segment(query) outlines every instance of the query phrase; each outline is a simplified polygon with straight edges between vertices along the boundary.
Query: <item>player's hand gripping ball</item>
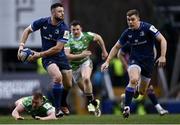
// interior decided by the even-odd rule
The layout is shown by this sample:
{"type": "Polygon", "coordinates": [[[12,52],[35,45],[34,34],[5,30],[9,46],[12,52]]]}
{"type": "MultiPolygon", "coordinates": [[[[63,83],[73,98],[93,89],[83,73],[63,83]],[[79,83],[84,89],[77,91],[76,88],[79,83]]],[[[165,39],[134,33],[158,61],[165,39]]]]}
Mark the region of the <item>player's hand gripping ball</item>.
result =
{"type": "Polygon", "coordinates": [[[34,54],[33,53],[31,49],[27,48],[26,48],[20,51],[20,60],[23,62],[28,62],[30,57],[34,54]]]}

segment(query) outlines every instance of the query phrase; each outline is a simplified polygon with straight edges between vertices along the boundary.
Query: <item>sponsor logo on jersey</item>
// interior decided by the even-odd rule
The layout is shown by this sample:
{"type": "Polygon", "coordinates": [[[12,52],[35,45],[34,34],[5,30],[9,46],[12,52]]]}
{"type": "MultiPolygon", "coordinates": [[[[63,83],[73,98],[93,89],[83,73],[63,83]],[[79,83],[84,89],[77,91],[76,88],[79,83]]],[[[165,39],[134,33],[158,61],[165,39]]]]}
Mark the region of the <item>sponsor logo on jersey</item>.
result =
{"type": "Polygon", "coordinates": [[[65,30],[67,31],[64,31],[63,39],[64,37],[64,39],[68,39],[69,37],[69,31],[65,30]]]}
{"type": "Polygon", "coordinates": [[[149,30],[153,32],[154,33],[156,33],[158,31],[153,25],[151,26],[150,26],[149,30]]]}
{"type": "Polygon", "coordinates": [[[144,36],[145,35],[144,31],[141,31],[140,34],[140,36],[144,36]]]}
{"type": "Polygon", "coordinates": [[[43,29],[46,30],[47,28],[47,26],[43,26],[43,29]]]}
{"type": "Polygon", "coordinates": [[[49,40],[50,40],[50,38],[46,36],[43,36],[44,39],[49,40]]]}
{"type": "Polygon", "coordinates": [[[135,39],[135,43],[139,42],[138,41],[138,39],[135,39]]]}
{"type": "Polygon", "coordinates": [[[59,34],[59,29],[56,29],[55,32],[55,34],[59,34]]]}
{"type": "Polygon", "coordinates": [[[136,41],[135,39],[135,42],[130,45],[140,45],[148,43],[147,42],[146,40],[144,41],[139,42],[138,40],[136,41]]]}
{"type": "Polygon", "coordinates": [[[132,35],[128,35],[128,38],[132,38],[132,35]]]}
{"type": "Polygon", "coordinates": [[[52,34],[49,34],[49,37],[52,38],[52,34]]]}

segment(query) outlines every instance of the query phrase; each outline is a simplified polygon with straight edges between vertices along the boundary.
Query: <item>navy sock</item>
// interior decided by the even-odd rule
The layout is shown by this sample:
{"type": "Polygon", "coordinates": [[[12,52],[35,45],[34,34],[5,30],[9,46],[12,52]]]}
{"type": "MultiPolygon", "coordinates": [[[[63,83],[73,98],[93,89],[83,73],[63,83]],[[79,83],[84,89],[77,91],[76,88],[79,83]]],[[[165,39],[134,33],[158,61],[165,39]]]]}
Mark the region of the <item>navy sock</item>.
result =
{"type": "Polygon", "coordinates": [[[158,104],[157,97],[155,95],[154,91],[152,89],[148,89],[147,92],[147,94],[149,98],[155,107],[156,104],[158,104]]]}
{"type": "Polygon", "coordinates": [[[62,95],[61,106],[66,107],[67,107],[67,102],[66,101],[69,90],[68,90],[64,88],[63,87],[62,95]]]}
{"type": "Polygon", "coordinates": [[[126,87],[125,96],[125,106],[130,106],[130,105],[132,101],[132,97],[133,99],[135,89],[130,87],[126,87]]]}
{"type": "Polygon", "coordinates": [[[61,109],[60,108],[61,101],[61,97],[63,86],[63,85],[58,83],[54,83],[53,87],[52,88],[53,95],[54,99],[54,106],[56,109],[57,110],[61,109]]]}

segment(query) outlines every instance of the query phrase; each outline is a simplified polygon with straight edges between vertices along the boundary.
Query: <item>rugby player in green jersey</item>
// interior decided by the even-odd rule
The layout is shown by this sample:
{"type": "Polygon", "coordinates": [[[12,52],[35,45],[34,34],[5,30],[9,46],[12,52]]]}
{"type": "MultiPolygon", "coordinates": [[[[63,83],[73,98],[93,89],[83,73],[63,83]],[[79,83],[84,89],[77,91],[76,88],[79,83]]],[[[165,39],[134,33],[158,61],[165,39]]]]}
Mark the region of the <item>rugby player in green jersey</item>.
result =
{"type": "Polygon", "coordinates": [[[34,96],[30,96],[21,98],[15,102],[16,107],[15,108],[12,113],[12,117],[13,116],[15,120],[24,120],[24,117],[23,117],[19,114],[22,113],[26,111],[29,114],[35,119],[40,120],[53,120],[57,119],[55,115],[55,109],[48,101],[46,97],[41,94],[43,93],[37,92],[36,92],[32,95],[34,96]]]}
{"type": "Polygon", "coordinates": [[[90,32],[82,32],[82,28],[80,22],[76,20],[75,20],[71,23],[70,27],[71,31],[70,37],[68,42],[65,46],[65,52],[69,60],[73,70],[73,82],[77,83],[80,88],[88,99],[88,105],[87,107],[89,112],[93,112],[96,116],[100,116],[101,114],[101,112],[99,108],[100,102],[99,100],[94,98],[93,93],[93,89],[92,84],[90,79],[93,67],[92,60],[90,59],[91,51],[88,50],[89,45],[93,42],[97,42],[101,48],[102,50],[102,59],[105,59],[108,55],[107,51],[106,50],[104,42],[101,36],[97,34],[90,32]]]}

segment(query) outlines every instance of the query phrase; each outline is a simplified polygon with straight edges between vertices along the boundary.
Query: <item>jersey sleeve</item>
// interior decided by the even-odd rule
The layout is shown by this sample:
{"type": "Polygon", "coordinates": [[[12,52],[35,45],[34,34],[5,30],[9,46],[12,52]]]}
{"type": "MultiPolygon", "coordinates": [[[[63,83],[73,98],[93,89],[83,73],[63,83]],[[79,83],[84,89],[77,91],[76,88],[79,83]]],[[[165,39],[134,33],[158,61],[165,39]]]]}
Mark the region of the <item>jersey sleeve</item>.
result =
{"type": "Polygon", "coordinates": [[[46,102],[43,106],[43,107],[46,111],[46,113],[47,115],[53,112],[55,112],[55,109],[50,103],[46,102]]]}
{"type": "Polygon", "coordinates": [[[154,37],[158,36],[160,32],[159,31],[155,26],[149,24],[148,29],[148,30],[153,37],[154,37]]]}
{"type": "Polygon", "coordinates": [[[124,46],[126,44],[127,40],[127,36],[126,33],[127,35],[127,30],[125,30],[121,35],[119,39],[118,38],[118,43],[122,46],[124,46]]]}
{"type": "Polygon", "coordinates": [[[91,32],[87,32],[87,35],[90,42],[92,42],[94,38],[95,34],[96,33],[91,32]]]}
{"type": "Polygon", "coordinates": [[[38,30],[43,27],[43,25],[45,21],[45,19],[44,18],[40,18],[40,19],[34,21],[31,25],[32,30],[34,31],[38,30]]]}
{"type": "Polygon", "coordinates": [[[70,49],[70,41],[69,41],[63,46],[66,48],[70,49]]]}
{"type": "Polygon", "coordinates": [[[66,24],[64,24],[64,26],[62,28],[61,33],[60,31],[59,36],[57,40],[59,42],[67,43],[69,38],[69,30],[66,24]]]}
{"type": "Polygon", "coordinates": [[[22,104],[25,109],[28,110],[28,108],[31,104],[32,100],[32,97],[30,96],[26,97],[25,96],[22,100],[22,104]]]}

